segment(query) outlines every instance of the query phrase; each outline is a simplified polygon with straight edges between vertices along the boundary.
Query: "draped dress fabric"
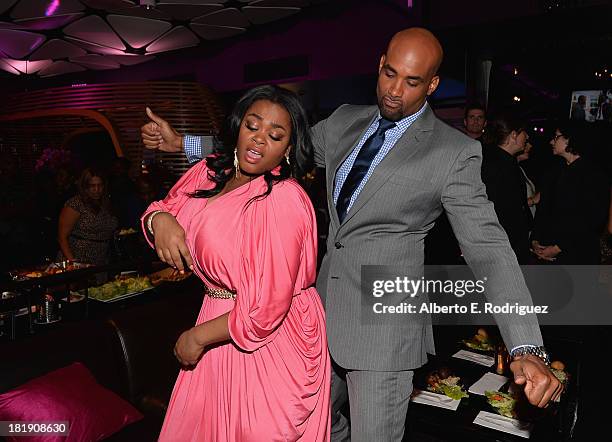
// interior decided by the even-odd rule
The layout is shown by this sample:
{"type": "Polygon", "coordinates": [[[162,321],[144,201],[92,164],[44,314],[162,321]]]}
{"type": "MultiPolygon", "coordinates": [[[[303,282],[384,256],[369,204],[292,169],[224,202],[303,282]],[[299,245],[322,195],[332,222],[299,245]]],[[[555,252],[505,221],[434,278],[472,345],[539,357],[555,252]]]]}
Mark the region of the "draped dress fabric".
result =
{"type": "Polygon", "coordinates": [[[249,200],[265,192],[268,186],[262,176],[213,200],[187,196],[191,191],[214,188],[204,160],[190,169],[171,190],[165,200],[151,204],[144,216],[154,210],[164,210],[174,215],[186,232],[186,240],[196,267],[195,272],[208,287],[226,289],[236,293],[236,300],[205,297],[197,321],[198,325],[230,311],[228,322],[231,341],[207,348],[194,370],[181,370],[175,384],[160,436],[159,441],[328,441],[330,437],[330,361],[326,339],[324,312],[319,296],[314,287],[316,268],[316,226],[314,212],[305,192],[291,179],[275,184],[270,195],[248,204],[249,200]]]}

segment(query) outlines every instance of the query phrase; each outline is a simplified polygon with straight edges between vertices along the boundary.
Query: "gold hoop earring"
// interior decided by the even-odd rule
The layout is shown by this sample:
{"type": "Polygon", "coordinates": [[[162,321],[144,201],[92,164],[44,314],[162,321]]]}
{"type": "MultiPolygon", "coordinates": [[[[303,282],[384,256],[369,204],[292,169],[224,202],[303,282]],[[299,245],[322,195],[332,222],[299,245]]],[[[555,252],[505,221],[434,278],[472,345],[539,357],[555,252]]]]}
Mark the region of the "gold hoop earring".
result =
{"type": "Polygon", "coordinates": [[[237,155],[237,148],[235,148],[234,153],[234,159],[235,177],[237,179],[239,179],[241,176],[239,163],[237,155]]]}

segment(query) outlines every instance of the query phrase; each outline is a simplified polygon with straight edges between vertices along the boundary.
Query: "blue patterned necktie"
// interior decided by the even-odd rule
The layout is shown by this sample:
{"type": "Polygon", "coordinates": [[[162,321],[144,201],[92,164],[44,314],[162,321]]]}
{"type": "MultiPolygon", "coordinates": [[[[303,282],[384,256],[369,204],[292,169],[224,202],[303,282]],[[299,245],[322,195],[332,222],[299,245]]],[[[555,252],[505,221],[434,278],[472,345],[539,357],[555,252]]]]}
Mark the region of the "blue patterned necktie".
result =
{"type": "Polygon", "coordinates": [[[385,134],[388,129],[396,126],[397,123],[381,118],[377,130],[369,137],[361,148],[347,177],[342,187],[337,200],[336,207],[340,223],[342,223],[347,213],[352,196],[365,176],[373,160],[382,146],[385,138],[385,134]]]}

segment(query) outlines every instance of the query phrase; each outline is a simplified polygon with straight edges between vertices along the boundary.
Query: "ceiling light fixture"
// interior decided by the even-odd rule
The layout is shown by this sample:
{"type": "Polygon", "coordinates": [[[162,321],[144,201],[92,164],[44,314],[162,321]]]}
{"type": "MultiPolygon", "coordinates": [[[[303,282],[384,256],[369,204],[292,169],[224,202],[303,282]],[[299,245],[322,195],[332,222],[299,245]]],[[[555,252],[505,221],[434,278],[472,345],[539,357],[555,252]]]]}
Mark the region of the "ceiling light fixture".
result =
{"type": "Polygon", "coordinates": [[[48,17],[52,15],[56,12],[60,5],[60,0],[51,0],[45,11],[45,16],[48,17]]]}
{"type": "Polygon", "coordinates": [[[139,0],[139,4],[140,6],[145,8],[148,10],[154,9],[156,6],[156,0],[139,0]]]}

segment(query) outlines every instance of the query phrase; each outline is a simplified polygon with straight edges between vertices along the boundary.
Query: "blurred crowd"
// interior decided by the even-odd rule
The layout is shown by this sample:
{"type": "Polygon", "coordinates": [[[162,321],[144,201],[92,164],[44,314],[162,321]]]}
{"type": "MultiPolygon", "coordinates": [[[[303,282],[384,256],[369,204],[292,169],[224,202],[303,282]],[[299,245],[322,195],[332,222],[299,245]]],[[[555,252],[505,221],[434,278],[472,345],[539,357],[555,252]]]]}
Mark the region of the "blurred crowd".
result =
{"type": "MultiPolygon", "coordinates": [[[[612,202],[610,198],[612,182],[612,140],[609,123],[596,124],[575,119],[563,121],[541,123],[534,127],[509,114],[488,117],[482,104],[474,103],[465,108],[464,121],[465,133],[483,144],[482,177],[488,197],[492,202],[499,220],[507,235],[520,264],[565,264],[592,265],[612,263],[611,241],[612,227],[612,202]]],[[[462,262],[461,254],[449,224],[443,214],[429,237],[426,249],[428,262],[434,264],[456,264],[462,262]]]]}

